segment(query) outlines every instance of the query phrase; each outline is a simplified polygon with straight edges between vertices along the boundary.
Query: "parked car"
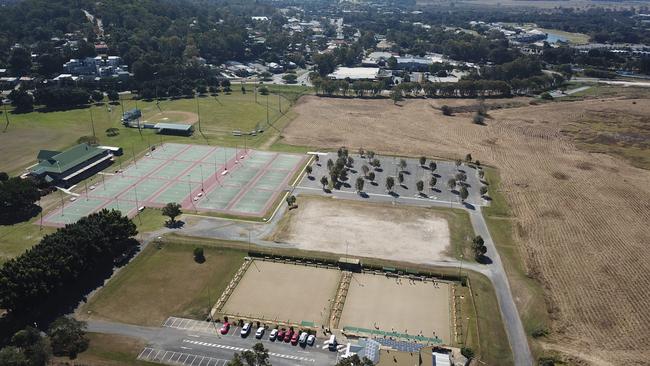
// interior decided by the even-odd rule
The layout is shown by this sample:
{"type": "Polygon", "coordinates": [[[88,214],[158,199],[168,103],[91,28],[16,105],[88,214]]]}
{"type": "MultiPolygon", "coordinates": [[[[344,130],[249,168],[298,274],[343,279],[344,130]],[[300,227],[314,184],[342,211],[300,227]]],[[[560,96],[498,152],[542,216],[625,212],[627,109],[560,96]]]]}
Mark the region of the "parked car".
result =
{"type": "Polygon", "coordinates": [[[229,330],[230,326],[231,325],[227,322],[225,322],[220,329],[220,333],[223,335],[227,334],[229,330]]]}
{"type": "Polygon", "coordinates": [[[277,335],[277,340],[282,341],[283,341],[284,338],[286,333],[285,329],[281,329],[281,331],[280,329],[277,335]]]}
{"type": "Polygon", "coordinates": [[[307,339],[307,343],[309,346],[313,346],[315,343],[316,339],[315,335],[309,335],[307,339]]]}
{"type": "Polygon", "coordinates": [[[255,335],[255,336],[257,339],[261,339],[264,334],[265,330],[265,328],[263,327],[259,327],[256,332],[255,335]]]}
{"type": "Polygon", "coordinates": [[[245,323],[240,332],[242,337],[246,337],[250,331],[251,327],[251,324],[249,323],[245,323]]]}
{"type": "Polygon", "coordinates": [[[298,340],[299,343],[304,346],[305,344],[306,346],[308,335],[309,337],[308,333],[304,332],[302,332],[298,340]]]}
{"type": "Polygon", "coordinates": [[[275,341],[278,336],[279,331],[277,330],[279,329],[274,329],[270,332],[269,339],[271,341],[275,341]]]}
{"type": "Polygon", "coordinates": [[[291,339],[294,333],[293,330],[288,330],[285,334],[284,338],[284,342],[290,342],[291,339]]]}
{"type": "Polygon", "coordinates": [[[332,334],[328,342],[328,347],[330,351],[335,351],[337,347],[336,335],[332,334]]]}
{"type": "Polygon", "coordinates": [[[291,343],[292,345],[296,345],[297,344],[299,340],[299,336],[300,336],[298,332],[295,332],[291,338],[291,343]]]}

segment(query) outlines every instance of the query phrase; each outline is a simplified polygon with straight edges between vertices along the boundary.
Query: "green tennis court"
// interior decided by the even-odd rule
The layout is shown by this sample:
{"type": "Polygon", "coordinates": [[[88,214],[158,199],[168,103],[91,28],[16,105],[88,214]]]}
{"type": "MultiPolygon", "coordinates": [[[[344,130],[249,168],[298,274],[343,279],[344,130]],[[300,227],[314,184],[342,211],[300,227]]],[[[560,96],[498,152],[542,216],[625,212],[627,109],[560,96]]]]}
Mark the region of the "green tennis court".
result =
{"type": "Polygon", "coordinates": [[[215,146],[167,143],[149,152],[117,174],[104,176],[101,183],[93,185],[89,191],[79,197],[73,202],[64,202],[63,214],[56,208],[43,221],[58,226],[75,221],[102,208],[117,209],[130,215],[135,215],[139,207],[161,207],[170,202],[180,203],[184,209],[210,211],[235,215],[263,216],[271,207],[277,196],[285,190],[291,178],[308,158],[302,155],[252,150],[239,150],[215,146]]]}

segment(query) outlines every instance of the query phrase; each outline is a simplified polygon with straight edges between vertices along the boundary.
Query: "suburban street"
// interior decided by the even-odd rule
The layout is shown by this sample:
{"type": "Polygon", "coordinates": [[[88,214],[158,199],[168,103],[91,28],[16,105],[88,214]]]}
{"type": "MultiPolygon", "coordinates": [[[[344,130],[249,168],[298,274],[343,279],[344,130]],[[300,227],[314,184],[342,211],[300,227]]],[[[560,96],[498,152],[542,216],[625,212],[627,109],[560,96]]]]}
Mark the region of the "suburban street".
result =
{"type": "Polygon", "coordinates": [[[211,323],[187,319],[173,317],[166,320],[162,327],[147,327],[118,323],[99,321],[88,321],[88,331],[111,334],[116,334],[140,339],[148,343],[138,356],[138,359],[152,362],[198,366],[224,366],[232,357],[235,352],[239,353],[252,348],[255,343],[262,342],[269,351],[270,362],[274,365],[284,366],[297,365],[333,365],[336,361],[337,354],[322,346],[324,339],[318,339],[313,346],[303,346],[277,341],[273,342],[268,339],[269,330],[260,340],[255,338],[255,332],[253,328],[247,337],[241,337],[239,327],[232,327],[227,335],[221,335],[218,331],[220,324],[211,323]]]}

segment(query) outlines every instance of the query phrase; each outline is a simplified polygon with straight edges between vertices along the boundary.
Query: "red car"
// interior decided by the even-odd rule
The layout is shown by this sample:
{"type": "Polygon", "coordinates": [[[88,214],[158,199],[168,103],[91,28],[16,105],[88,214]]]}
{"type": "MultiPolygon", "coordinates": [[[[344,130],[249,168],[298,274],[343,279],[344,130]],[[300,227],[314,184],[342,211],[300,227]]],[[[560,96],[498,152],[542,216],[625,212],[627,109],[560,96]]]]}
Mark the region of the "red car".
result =
{"type": "Polygon", "coordinates": [[[290,342],[291,339],[294,334],[293,330],[290,330],[286,332],[284,338],[284,342],[290,342]]]}
{"type": "Polygon", "coordinates": [[[220,333],[223,335],[227,334],[229,330],[230,326],[231,325],[227,322],[225,322],[220,329],[220,333]]]}
{"type": "Polygon", "coordinates": [[[286,331],[284,329],[280,329],[276,337],[276,338],[278,341],[282,341],[284,339],[285,333],[286,331]]]}
{"type": "Polygon", "coordinates": [[[299,333],[297,332],[295,332],[291,338],[291,344],[293,345],[297,345],[299,337],[299,333]]]}

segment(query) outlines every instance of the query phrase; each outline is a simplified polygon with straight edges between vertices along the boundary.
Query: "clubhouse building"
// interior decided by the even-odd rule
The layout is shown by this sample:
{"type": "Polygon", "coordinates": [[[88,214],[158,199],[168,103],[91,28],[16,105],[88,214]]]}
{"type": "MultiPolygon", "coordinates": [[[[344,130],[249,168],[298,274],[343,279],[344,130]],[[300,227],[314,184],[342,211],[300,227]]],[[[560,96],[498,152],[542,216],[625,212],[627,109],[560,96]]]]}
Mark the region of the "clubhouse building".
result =
{"type": "Polygon", "coordinates": [[[82,143],[62,152],[57,151],[41,150],[37,157],[38,163],[30,169],[29,174],[37,178],[45,180],[46,182],[57,186],[68,187],[83,179],[88,177],[102,170],[111,164],[113,155],[111,150],[92,146],[86,143],[82,143]]]}

